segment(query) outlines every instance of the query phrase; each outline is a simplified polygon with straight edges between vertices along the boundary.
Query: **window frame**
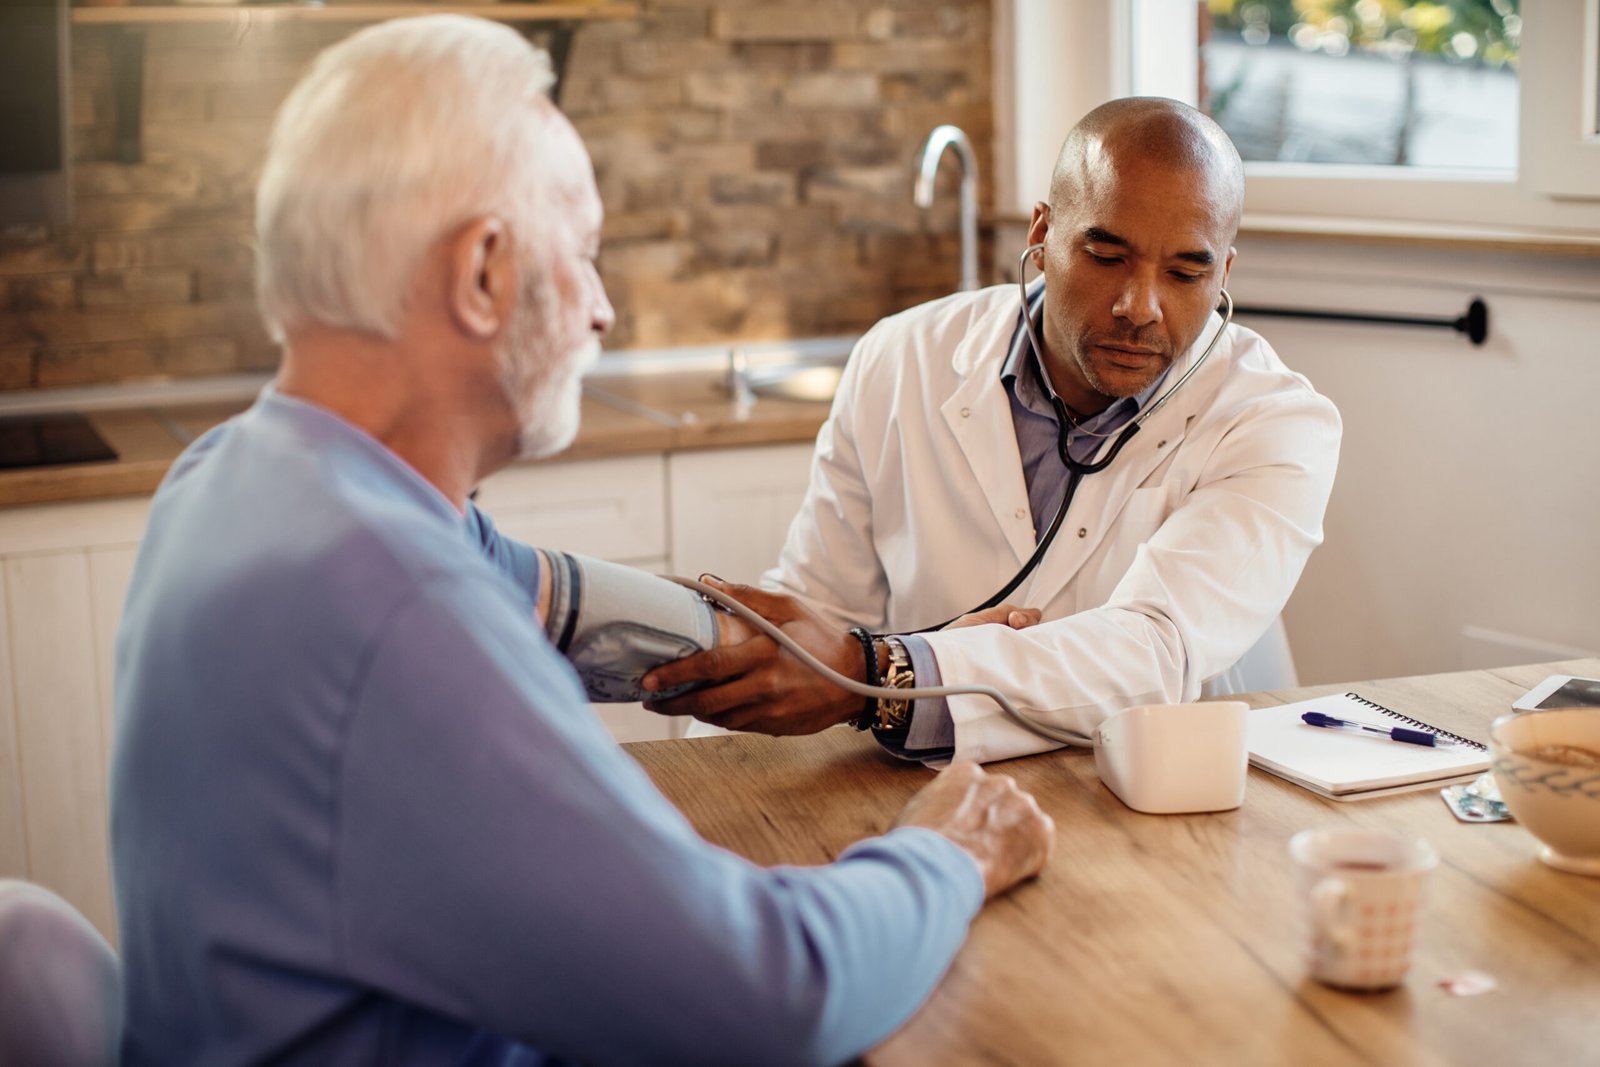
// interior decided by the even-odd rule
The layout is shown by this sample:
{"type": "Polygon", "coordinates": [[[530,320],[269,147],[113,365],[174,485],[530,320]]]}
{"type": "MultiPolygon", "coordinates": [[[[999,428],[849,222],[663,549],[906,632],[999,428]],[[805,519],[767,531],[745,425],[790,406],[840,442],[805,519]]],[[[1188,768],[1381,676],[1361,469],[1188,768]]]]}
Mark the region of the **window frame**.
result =
{"type": "MultiPolygon", "coordinates": [[[[1547,15],[1533,24],[1524,23],[1520,155],[1524,165],[1525,182],[1535,191],[1553,197],[1600,198],[1600,0],[1581,0],[1581,10],[1569,3],[1556,20],[1547,15]]],[[[1561,0],[1524,0],[1524,4],[1544,12],[1555,8],[1561,0]]]]}
{"type": "MultiPolygon", "coordinates": [[[[1486,237],[1512,242],[1600,242],[1600,135],[1600,6],[1600,0],[1524,0],[1518,172],[1320,164],[1247,163],[1245,227],[1350,234],[1486,237]]],[[[1154,53],[1172,55],[1178,47],[1198,54],[1199,1],[1193,0],[1085,0],[1065,7],[1086,9],[1065,27],[1056,0],[998,0],[996,26],[997,159],[1011,163],[1011,181],[1001,186],[996,202],[1001,211],[1025,214],[1048,187],[1048,169],[1038,174],[1040,149],[1009,130],[1064,131],[1089,108],[1132,91],[1141,61],[1140,26],[1158,27],[1163,37],[1154,53]],[[1045,55],[1060,57],[1063,30],[1078,34],[1071,53],[1110,56],[1069,92],[1029,93],[1025,85],[1028,71],[1040,69],[1045,55]],[[1012,122],[1020,99],[1027,114],[1050,113],[1025,125],[1012,122]]],[[[1190,77],[1184,94],[1175,80],[1155,83],[1164,93],[1194,104],[1197,78],[1190,77]]]]}

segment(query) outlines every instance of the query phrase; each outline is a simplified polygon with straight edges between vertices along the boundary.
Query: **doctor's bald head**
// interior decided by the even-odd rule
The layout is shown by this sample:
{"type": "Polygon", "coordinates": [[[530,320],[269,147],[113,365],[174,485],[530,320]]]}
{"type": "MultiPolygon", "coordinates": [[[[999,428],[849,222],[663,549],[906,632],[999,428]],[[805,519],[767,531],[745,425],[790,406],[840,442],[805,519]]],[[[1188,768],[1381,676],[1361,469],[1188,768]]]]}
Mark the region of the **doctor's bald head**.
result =
{"type": "Polygon", "coordinates": [[[1125,98],[1108,103],[1088,113],[1067,136],[1053,174],[1049,201],[1036,204],[1028,236],[1033,262],[1045,276],[1043,358],[1055,388],[1071,408],[1086,414],[1104,410],[1115,397],[1135,397],[1151,386],[1195,343],[1218,304],[1232,266],[1243,201],[1243,167],[1236,150],[1219,127],[1196,109],[1166,98],[1125,98]]]}
{"type": "Polygon", "coordinates": [[[1208,116],[1187,104],[1160,97],[1131,97],[1109,101],[1086,114],[1069,133],[1058,156],[1052,176],[1049,203],[1056,212],[1105,190],[1122,178],[1154,167],[1183,174],[1190,181],[1195,199],[1205,201],[1215,214],[1220,242],[1230,245],[1236,236],[1243,206],[1244,172],[1240,155],[1225,132],[1208,116]]]}

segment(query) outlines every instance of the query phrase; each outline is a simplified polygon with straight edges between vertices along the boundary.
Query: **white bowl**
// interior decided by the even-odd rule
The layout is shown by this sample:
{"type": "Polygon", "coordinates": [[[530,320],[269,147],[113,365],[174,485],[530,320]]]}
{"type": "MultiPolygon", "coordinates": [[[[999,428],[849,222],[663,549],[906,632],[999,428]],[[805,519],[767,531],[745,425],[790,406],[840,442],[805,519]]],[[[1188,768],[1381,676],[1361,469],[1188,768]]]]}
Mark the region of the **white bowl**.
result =
{"type": "Polygon", "coordinates": [[[1562,758],[1562,748],[1600,753],[1600,707],[1534,710],[1500,717],[1491,725],[1492,772],[1504,800],[1515,819],[1541,842],[1540,858],[1549,865],[1565,871],[1600,877],[1600,766],[1589,766],[1562,758]]]}

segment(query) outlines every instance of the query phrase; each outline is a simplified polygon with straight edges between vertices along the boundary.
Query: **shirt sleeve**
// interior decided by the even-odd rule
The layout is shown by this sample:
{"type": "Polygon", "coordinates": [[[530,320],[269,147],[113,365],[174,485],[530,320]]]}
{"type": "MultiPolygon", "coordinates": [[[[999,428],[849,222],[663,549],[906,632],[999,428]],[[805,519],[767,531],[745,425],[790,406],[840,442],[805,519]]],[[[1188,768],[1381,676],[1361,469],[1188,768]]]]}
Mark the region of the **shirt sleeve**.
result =
{"type": "Polygon", "coordinates": [[[929,994],[959,946],[984,894],[976,862],[940,834],[909,827],[856,844],[830,866],[762,868],[702,840],[590,715],[573,714],[583,695],[570,669],[486,576],[481,582],[438,581],[391,619],[352,708],[340,764],[335,912],[341,961],[353,980],[561,1056],[611,1064],[832,1063],[850,1059],[885,1038],[929,994]]]}
{"type": "MultiPolygon", "coordinates": [[[[952,755],[955,743],[954,723],[946,699],[937,697],[920,699],[913,702],[910,725],[903,738],[897,741],[875,730],[874,735],[886,750],[902,758],[920,760],[944,760],[952,755]]],[[[935,687],[943,684],[937,661],[928,643],[918,635],[905,635],[901,638],[910,657],[917,687],[935,687]]]]}
{"type": "Polygon", "coordinates": [[[470,501],[467,506],[466,520],[468,536],[493,566],[509,577],[517,587],[523,590],[537,603],[540,578],[539,554],[534,548],[523,542],[507,537],[500,532],[491,518],[470,501]]]}

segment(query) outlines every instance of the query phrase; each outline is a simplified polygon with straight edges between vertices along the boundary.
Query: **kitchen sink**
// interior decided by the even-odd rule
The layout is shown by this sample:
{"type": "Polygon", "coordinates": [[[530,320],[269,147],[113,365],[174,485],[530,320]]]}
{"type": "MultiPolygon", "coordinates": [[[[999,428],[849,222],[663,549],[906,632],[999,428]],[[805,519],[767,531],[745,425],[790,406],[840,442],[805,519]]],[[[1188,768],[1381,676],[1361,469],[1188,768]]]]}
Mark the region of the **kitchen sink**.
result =
{"type": "Polygon", "coordinates": [[[844,367],[842,360],[837,363],[804,362],[754,368],[745,371],[745,380],[751,392],[761,397],[796,401],[831,402],[840,382],[844,367]]]}
{"type": "Polygon", "coordinates": [[[584,379],[584,395],[594,402],[673,428],[697,423],[703,417],[749,419],[761,400],[812,405],[830,404],[839,384],[848,358],[858,339],[852,335],[772,341],[756,341],[678,349],[638,350],[605,354],[584,379]],[[733,403],[731,412],[722,406],[724,399],[733,403]]]}
{"type": "Polygon", "coordinates": [[[730,351],[726,382],[729,393],[737,400],[748,403],[758,397],[801,402],[831,402],[841,380],[848,350],[816,354],[791,352],[750,357],[740,349],[730,351]]]}

